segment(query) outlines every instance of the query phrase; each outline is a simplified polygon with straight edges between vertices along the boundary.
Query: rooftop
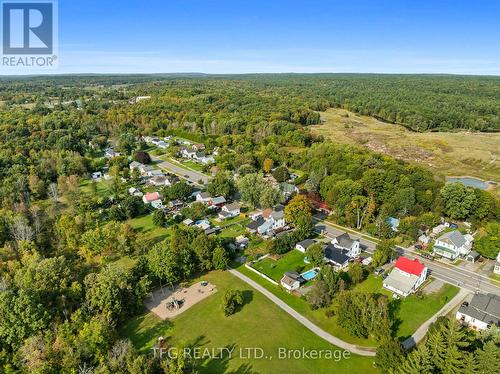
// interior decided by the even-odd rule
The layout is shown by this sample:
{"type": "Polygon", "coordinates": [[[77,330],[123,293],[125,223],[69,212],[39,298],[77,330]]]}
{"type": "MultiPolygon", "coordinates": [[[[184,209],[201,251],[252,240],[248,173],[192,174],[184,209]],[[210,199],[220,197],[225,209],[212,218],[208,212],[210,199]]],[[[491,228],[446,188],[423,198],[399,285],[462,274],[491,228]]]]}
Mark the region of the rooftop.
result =
{"type": "Polygon", "coordinates": [[[401,256],[396,260],[395,267],[396,268],[404,272],[418,276],[420,276],[420,275],[425,268],[424,264],[420,263],[418,259],[411,260],[405,257],[401,256]]]}
{"type": "Polygon", "coordinates": [[[446,233],[440,236],[437,240],[443,242],[453,245],[459,248],[466,244],[466,240],[464,236],[459,231],[455,230],[455,231],[446,232],[446,233]]]}
{"type": "Polygon", "coordinates": [[[459,312],[469,316],[485,323],[499,325],[500,317],[500,296],[492,294],[475,294],[472,299],[468,306],[463,305],[459,308],[459,312]]]}

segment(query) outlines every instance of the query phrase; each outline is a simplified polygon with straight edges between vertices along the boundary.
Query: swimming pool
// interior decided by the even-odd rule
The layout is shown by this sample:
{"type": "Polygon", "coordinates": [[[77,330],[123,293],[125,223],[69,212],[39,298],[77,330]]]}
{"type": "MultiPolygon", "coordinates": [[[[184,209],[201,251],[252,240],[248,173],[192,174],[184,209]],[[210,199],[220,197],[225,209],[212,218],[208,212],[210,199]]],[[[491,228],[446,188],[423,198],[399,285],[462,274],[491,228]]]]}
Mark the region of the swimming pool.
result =
{"type": "Polygon", "coordinates": [[[449,183],[460,183],[466,186],[467,187],[472,187],[477,188],[482,190],[486,190],[488,187],[488,183],[484,181],[477,178],[469,177],[447,177],[446,180],[449,183]]]}
{"type": "Polygon", "coordinates": [[[316,269],[312,269],[308,271],[301,274],[302,278],[303,278],[307,281],[314,279],[318,274],[319,273],[316,269]]]}

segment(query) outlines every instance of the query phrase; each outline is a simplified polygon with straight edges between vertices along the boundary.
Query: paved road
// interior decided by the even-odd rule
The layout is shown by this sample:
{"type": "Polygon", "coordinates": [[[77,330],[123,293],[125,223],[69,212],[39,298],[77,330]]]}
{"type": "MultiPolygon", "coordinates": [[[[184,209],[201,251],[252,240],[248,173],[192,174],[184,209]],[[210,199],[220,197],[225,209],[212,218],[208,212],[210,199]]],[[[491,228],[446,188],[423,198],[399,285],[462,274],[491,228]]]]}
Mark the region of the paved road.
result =
{"type": "Polygon", "coordinates": [[[413,347],[421,341],[425,336],[431,324],[435,322],[438,317],[448,314],[452,310],[464,300],[467,296],[470,293],[462,288],[457,295],[451,300],[440,310],[433,316],[420,326],[414,334],[409,338],[405,340],[402,344],[405,349],[409,349],[413,347]]]}
{"type": "Polygon", "coordinates": [[[191,169],[187,169],[181,165],[173,162],[165,161],[160,158],[156,156],[152,156],[152,158],[157,164],[160,168],[165,169],[172,172],[182,178],[197,184],[199,184],[200,179],[204,184],[208,184],[210,178],[206,175],[200,172],[191,169]]]}
{"type": "MultiPolygon", "coordinates": [[[[431,276],[435,278],[467,290],[473,292],[478,292],[491,293],[500,295],[500,286],[495,283],[486,276],[473,272],[469,270],[451,265],[447,265],[435,260],[428,260],[419,256],[415,250],[411,247],[409,248],[397,247],[399,255],[404,255],[410,258],[417,258],[429,268],[431,276]]],[[[321,233],[330,239],[343,233],[346,231],[333,226],[325,221],[321,221],[319,216],[316,220],[316,231],[321,233]]],[[[349,233],[350,237],[360,239],[361,246],[369,253],[373,253],[376,247],[376,243],[356,235],[349,233]]]]}
{"type": "Polygon", "coordinates": [[[228,269],[232,274],[248,284],[260,292],[287,313],[315,334],[334,345],[358,355],[374,357],[377,354],[375,348],[364,347],[360,347],[346,342],[328,333],[310,321],[273,294],[257,283],[234,269],[228,269]]]}

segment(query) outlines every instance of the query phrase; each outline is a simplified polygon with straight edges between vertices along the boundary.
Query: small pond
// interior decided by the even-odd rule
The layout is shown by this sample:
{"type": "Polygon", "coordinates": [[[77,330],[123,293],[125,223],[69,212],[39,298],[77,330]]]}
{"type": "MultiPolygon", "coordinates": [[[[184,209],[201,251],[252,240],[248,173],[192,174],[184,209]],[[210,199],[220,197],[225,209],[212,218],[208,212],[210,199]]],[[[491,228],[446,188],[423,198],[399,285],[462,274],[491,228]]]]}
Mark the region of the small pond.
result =
{"type": "Polygon", "coordinates": [[[471,177],[447,177],[446,180],[449,183],[461,183],[466,186],[468,187],[472,187],[484,190],[489,189],[490,185],[494,185],[497,183],[486,181],[484,181],[480,179],[471,177]]]}

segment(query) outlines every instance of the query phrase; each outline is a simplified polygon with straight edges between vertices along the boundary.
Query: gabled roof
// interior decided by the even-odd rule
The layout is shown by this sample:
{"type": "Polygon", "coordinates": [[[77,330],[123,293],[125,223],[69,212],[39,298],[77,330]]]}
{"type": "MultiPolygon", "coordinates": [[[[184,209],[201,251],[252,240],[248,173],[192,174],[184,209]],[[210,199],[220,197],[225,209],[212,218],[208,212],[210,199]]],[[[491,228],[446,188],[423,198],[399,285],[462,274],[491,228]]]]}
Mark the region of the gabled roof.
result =
{"type": "Polygon", "coordinates": [[[395,267],[396,268],[404,272],[418,276],[420,276],[425,267],[425,265],[421,263],[420,263],[418,259],[411,260],[405,257],[401,256],[396,260],[395,267]]]}
{"type": "Polygon", "coordinates": [[[466,245],[466,240],[464,236],[460,232],[455,230],[456,231],[451,231],[444,234],[440,236],[437,240],[446,243],[453,245],[458,248],[462,247],[465,243],[466,245]]]}
{"type": "Polygon", "coordinates": [[[304,280],[301,276],[301,275],[294,271],[290,271],[286,272],[281,280],[281,282],[289,286],[293,286],[295,282],[299,282],[300,283],[304,281],[304,280]]]}
{"type": "Polygon", "coordinates": [[[226,210],[230,212],[231,211],[238,210],[242,207],[236,202],[232,202],[234,203],[228,204],[225,207],[226,210]]]}
{"type": "Polygon", "coordinates": [[[351,239],[348,233],[343,233],[345,234],[340,235],[335,238],[339,246],[343,248],[348,248],[350,249],[355,241],[354,239],[351,239]]]}
{"type": "Polygon", "coordinates": [[[348,262],[350,258],[345,254],[343,250],[332,245],[328,245],[325,249],[325,257],[329,260],[339,265],[343,265],[348,262]]]}
{"type": "Polygon", "coordinates": [[[299,245],[306,249],[310,246],[314,244],[316,242],[312,239],[306,239],[304,240],[299,242],[295,245],[299,245]]]}
{"type": "Polygon", "coordinates": [[[257,230],[258,226],[259,227],[266,222],[262,217],[259,217],[257,220],[253,221],[246,226],[248,229],[253,230],[257,230]]]}
{"type": "Polygon", "coordinates": [[[160,198],[160,194],[157,192],[149,192],[145,194],[144,197],[147,201],[151,201],[158,200],[160,198]]]}
{"type": "Polygon", "coordinates": [[[207,192],[202,192],[199,194],[202,199],[210,199],[211,197],[211,195],[207,192]]]}
{"type": "Polygon", "coordinates": [[[211,198],[211,203],[215,205],[217,205],[222,204],[226,202],[226,200],[223,196],[219,196],[217,197],[211,198]]]}
{"type": "Polygon", "coordinates": [[[475,294],[472,299],[468,306],[460,306],[459,312],[486,323],[499,325],[500,317],[500,296],[492,294],[475,294]]]}

